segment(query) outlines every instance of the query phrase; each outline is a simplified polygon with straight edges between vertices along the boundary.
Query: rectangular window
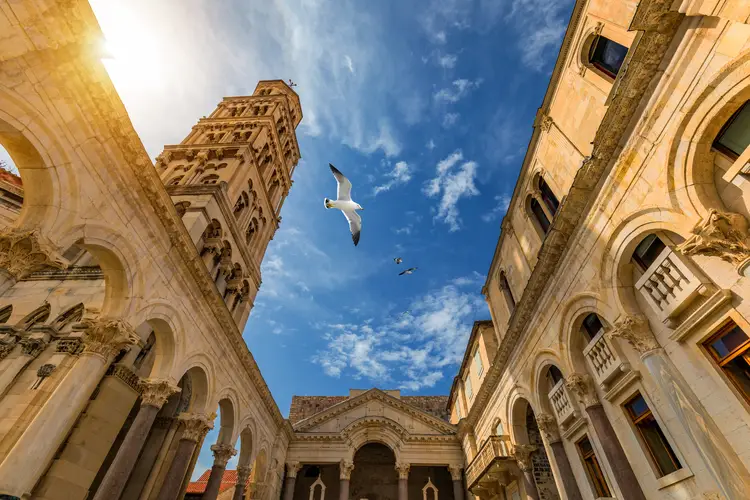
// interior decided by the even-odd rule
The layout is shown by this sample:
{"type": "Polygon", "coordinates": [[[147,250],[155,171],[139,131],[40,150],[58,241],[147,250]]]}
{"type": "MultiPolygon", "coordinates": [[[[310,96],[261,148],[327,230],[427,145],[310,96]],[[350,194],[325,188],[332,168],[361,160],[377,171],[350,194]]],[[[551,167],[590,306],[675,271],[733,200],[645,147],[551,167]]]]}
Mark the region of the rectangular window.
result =
{"type": "Polygon", "coordinates": [[[713,359],[750,404],[750,339],[736,323],[731,321],[703,344],[713,359]]]}
{"type": "Polygon", "coordinates": [[[738,158],[750,144],[750,102],[746,102],[730,119],[724,126],[716,138],[713,144],[714,148],[729,156],[734,159],[738,158]]]}
{"type": "Polygon", "coordinates": [[[628,48],[602,36],[597,36],[591,47],[589,55],[589,60],[591,64],[611,78],[616,78],[627,54],[628,48]]]}
{"type": "Polygon", "coordinates": [[[655,234],[648,234],[638,245],[634,251],[632,257],[633,260],[641,269],[644,273],[656,260],[666,247],[663,241],[655,234]]]}
{"type": "Polygon", "coordinates": [[[467,399],[471,400],[473,397],[473,393],[470,375],[464,380],[467,399]]]}
{"type": "Polygon", "coordinates": [[[593,448],[587,436],[585,436],[575,443],[577,447],[582,459],[588,475],[594,487],[597,498],[604,497],[610,497],[612,496],[593,448]]]}
{"type": "Polygon", "coordinates": [[[651,458],[659,473],[659,477],[665,476],[682,468],[680,463],[642,395],[638,392],[635,396],[625,403],[624,407],[628,415],[640,434],[641,439],[643,443],[648,450],[651,458]]]}
{"type": "Polygon", "coordinates": [[[483,373],[483,365],[479,349],[477,348],[474,354],[474,362],[475,368],[477,372],[478,378],[479,376],[480,378],[483,373]]]}
{"type": "Polygon", "coordinates": [[[459,402],[457,399],[456,404],[456,410],[457,420],[459,420],[462,418],[461,407],[459,402]]]}

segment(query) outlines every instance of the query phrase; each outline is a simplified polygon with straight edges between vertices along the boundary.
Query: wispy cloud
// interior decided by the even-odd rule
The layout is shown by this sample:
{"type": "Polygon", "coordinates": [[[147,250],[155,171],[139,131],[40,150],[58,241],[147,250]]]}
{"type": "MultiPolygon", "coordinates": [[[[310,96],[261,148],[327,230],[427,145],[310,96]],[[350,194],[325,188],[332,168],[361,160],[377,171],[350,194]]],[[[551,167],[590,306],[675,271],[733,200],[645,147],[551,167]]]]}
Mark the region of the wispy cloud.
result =
{"type": "Polygon", "coordinates": [[[435,177],[426,183],[423,191],[426,195],[432,197],[441,196],[435,219],[440,220],[449,225],[451,232],[459,230],[462,222],[459,216],[458,203],[461,198],[475,196],[479,194],[474,182],[476,174],[477,164],[473,161],[463,161],[463,153],[459,149],[437,164],[435,177]]]}
{"type": "Polygon", "coordinates": [[[472,80],[467,79],[458,79],[453,81],[451,86],[441,89],[434,94],[434,99],[437,101],[441,101],[451,103],[456,103],[465,97],[474,89],[478,88],[482,84],[482,79],[472,80]]]}
{"type": "Polygon", "coordinates": [[[430,139],[425,146],[429,151],[433,151],[431,150],[435,149],[436,145],[433,139],[430,139]]]}
{"type": "Polygon", "coordinates": [[[481,219],[485,222],[491,222],[497,219],[506,213],[511,199],[509,195],[505,194],[501,194],[494,197],[496,204],[492,209],[481,216],[481,219]]]}
{"type": "Polygon", "coordinates": [[[396,186],[407,184],[412,178],[413,170],[407,162],[403,161],[399,161],[394,166],[392,170],[386,174],[387,182],[374,188],[373,195],[377,195],[380,193],[387,191],[396,186]]]}
{"type": "Polygon", "coordinates": [[[445,129],[450,128],[454,125],[455,125],[459,117],[459,113],[447,113],[443,116],[442,125],[445,129]]]}
{"type": "Polygon", "coordinates": [[[451,69],[455,67],[458,59],[457,55],[451,54],[444,54],[437,57],[437,64],[441,67],[445,69],[451,69]]]}

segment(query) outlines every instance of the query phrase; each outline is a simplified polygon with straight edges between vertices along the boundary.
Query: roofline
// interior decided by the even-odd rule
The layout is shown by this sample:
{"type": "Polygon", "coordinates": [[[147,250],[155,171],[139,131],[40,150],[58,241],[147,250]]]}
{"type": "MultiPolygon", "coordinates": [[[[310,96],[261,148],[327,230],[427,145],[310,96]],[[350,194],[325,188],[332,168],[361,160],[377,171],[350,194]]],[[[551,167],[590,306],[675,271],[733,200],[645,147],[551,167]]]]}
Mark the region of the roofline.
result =
{"type": "Polygon", "coordinates": [[[457,374],[454,378],[448,397],[447,408],[449,412],[453,398],[454,391],[457,387],[458,381],[461,377],[461,374],[468,362],[469,358],[469,347],[472,345],[478,334],[479,329],[478,327],[482,324],[491,324],[494,330],[494,323],[490,318],[488,320],[477,320],[473,322],[472,330],[465,349],[463,358],[457,374]]]}

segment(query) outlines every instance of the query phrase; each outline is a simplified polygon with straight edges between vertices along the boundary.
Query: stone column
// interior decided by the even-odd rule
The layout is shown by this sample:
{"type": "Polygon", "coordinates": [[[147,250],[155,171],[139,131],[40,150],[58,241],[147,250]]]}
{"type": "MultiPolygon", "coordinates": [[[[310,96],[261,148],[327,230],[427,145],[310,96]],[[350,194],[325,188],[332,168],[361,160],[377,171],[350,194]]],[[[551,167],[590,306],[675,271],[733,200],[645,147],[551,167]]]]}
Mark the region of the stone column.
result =
{"type": "Polygon", "coordinates": [[[739,460],[736,453],[709,413],[672,362],[653,334],[646,318],[642,316],[626,316],[615,322],[613,329],[607,334],[611,337],[627,340],[640,355],[643,364],[670,404],[684,430],[696,447],[699,455],[724,495],[729,500],[738,500],[747,498],[746,492],[750,490],[750,479],[744,466],[739,460]]]}
{"type": "Polygon", "coordinates": [[[566,495],[569,500],[583,500],[569,460],[560,437],[557,422],[551,415],[545,414],[539,414],[536,418],[539,427],[546,438],[555,460],[566,495]]]}
{"type": "Polygon", "coordinates": [[[25,338],[20,341],[22,353],[17,357],[10,360],[4,365],[3,370],[0,374],[0,397],[4,396],[10,386],[22,370],[46,348],[47,344],[43,339],[35,338],[25,338]]]}
{"type": "Polygon", "coordinates": [[[354,468],[354,464],[345,460],[341,460],[339,466],[340,464],[340,489],[339,500],[349,500],[349,492],[350,480],[351,474],[354,468]]]}
{"type": "Polygon", "coordinates": [[[0,492],[13,496],[21,497],[30,494],[32,489],[46,469],[55,453],[65,438],[103,376],[113,357],[126,346],[138,342],[138,336],[124,320],[108,318],[104,319],[88,320],[83,340],[85,346],[84,350],[10,451],[0,466],[0,492]]]}
{"type": "Polygon", "coordinates": [[[12,287],[17,281],[36,271],[49,267],[60,269],[67,268],[68,264],[67,260],[60,255],[54,245],[36,229],[2,228],[0,232],[0,270],[5,272],[0,274],[0,295],[12,287]]]}
{"type": "Polygon", "coordinates": [[[410,464],[406,463],[396,463],[395,468],[398,473],[398,500],[408,500],[408,477],[410,469],[410,464]]]}
{"type": "Polygon", "coordinates": [[[287,475],[285,479],[284,500],[293,500],[294,492],[296,481],[296,477],[298,472],[301,468],[301,464],[298,462],[290,462],[286,464],[287,475]]]}
{"type": "Polygon", "coordinates": [[[197,443],[200,442],[208,431],[213,428],[213,422],[204,415],[198,414],[185,413],[178,416],[184,427],[173,460],[165,478],[158,496],[157,500],[177,500],[184,479],[191,462],[197,443]]]}
{"type": "Polygon", "coordinates": [[[573,373],[565,381],[570,393],[574,394],[585,409],[589,420],[596,433],[599,443],[603,450],[621,494],[623,500],[647,500],[616,434],[602,406],[599,401],[590,376],[586,374],[573,373]]]}
{"type": "Polygon", "coordinates": [[[201,500],[216,500],[224,474],[228,460],[238,453],[230,444],[215,444],[210,446],[215,458],[205,491],[201,500]]]}
{"type": "Polygon", "coordinates": [[[522,477],[525,493],[527,498],[533,500],[539,500],[539,495],[533,472],[533,467],[531,459],[531,454],[537,450],[537,447],[525,444],[518,444],[514,446],[513,452],[513,456],[516,460],[518,466],[522,473],[522,477]]]}
{"type": "Polygon", "coordinates": [[[246,486],[249,475],[250,475],[251,469],[249,466],[238,466],[237,471],[237,476],[238,476],[233,497],[233,500],[243,500],[246,486]]]}
{"type": "Polygon", "coordinates": [[[166,380],[149,379],[141,382],[141,406],[131,426],[95,495],[92,500],[107,500],[120,498],[158,413],[169,397],[180,390],[177,386],[170,381],[166,380]]]}
{"type": "Polygon", "coordinates": [[[464,500],[464,490],[462,476],[462,467],[459,465],[449,465],[448,468],[452,480],[453,486],[453,492],[454,500],[464,500]]]}

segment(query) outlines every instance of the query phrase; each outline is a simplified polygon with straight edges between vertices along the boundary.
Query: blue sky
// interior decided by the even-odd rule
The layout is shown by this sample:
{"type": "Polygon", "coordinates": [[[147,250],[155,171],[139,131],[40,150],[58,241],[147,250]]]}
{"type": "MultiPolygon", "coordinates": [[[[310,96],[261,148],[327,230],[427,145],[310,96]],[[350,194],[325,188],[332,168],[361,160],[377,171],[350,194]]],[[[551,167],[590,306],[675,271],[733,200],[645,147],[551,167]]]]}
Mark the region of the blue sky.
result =
{"type": "MultiPolygon", "coordinates": [[[[572,1],[550,0],[222,0],[91,0],[115,59],[105,62],[138,131],[152,158],[166,145],[179,142],[199,117],[211,112],[224,95],[250,95],[259,79],[292,78],[297,84],[305,117],[297,131],[303,159],[295,172],[294,185],[282,211],[283,222],[267,252],[262,268],[263,283],[244,335],[284,416],[293,395],[347,394],[349,388],[400,388],[404,394],[447,394],[474,320],[490,317],[480,292],[499,233],[499,229],[572,6],[572,1]],[[353,198],[365,207],[361,243],[354,248],[343,215],[323,208],[323,197],[335,197],[335,182],[326,165],[331,162],[354,182],[353,198]],[[397,276],[405,266],[419,266],[413,276],[397,276]],[[400,267],[391,260],[398,255],[405,260],[400,267]]],[[[195,475],[211,465],[209,446],[215,433],[208,436],[195,475]]]]}

